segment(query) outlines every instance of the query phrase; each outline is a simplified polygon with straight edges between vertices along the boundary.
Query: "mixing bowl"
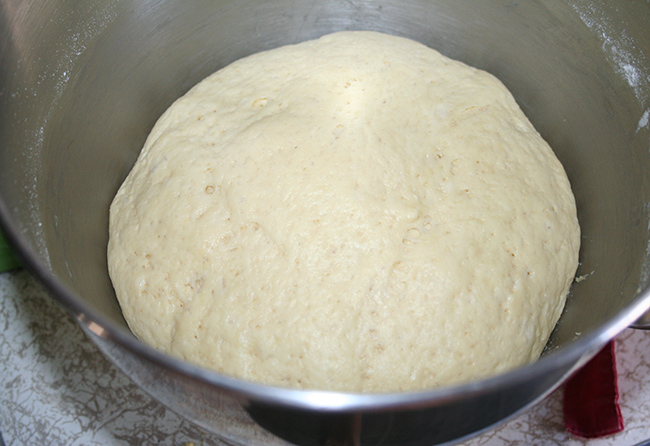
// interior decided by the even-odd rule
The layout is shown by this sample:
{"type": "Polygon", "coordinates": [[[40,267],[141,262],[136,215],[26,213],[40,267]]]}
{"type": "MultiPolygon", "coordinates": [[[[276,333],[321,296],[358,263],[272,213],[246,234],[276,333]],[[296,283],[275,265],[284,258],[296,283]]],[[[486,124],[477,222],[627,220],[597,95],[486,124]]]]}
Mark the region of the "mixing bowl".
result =
{"type": "Polygon", "coordinates": [[[105,0],[100,2],[0,0],[0,222],[21,259],[78,322],[108,358],[157,399],[194,422],[234,442],[321,444],[437,444],[459,440],[493,426],[547,395],[616,334],[639,318],[650,305],[647,289],[650,279],[650,7],[647,1],[471,0],[315,0],[239,1],[105,0]],[[207,75],[244,55],[346,29],[376,30],[413,38],[452,57],[493,73],[508,86],[526,114],[555,151],[568,173],[577,201],[582,232],[581,263],[564,312],[540,361],[494,378],[453,387],[411,393],[365,394],[289,390],[252,384],[210,372],[172,358],[140,343],[127,329],[107,274],[106,256],[108,205],[136,158],[153,123],[174,100],[207,75]],[[238,428],[244,424],[264,427],[245,432],[238,428]]]}

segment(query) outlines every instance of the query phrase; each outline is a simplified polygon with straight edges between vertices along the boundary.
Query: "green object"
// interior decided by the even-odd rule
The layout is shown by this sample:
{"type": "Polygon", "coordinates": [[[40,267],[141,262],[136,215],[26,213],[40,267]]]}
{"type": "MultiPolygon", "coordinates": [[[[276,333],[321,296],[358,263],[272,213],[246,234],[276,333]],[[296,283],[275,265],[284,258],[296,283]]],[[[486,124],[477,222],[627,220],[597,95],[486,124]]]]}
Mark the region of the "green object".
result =
{"type": "Polygon", "coordinates": [[[20,263],[13,253],[10,247],[5,240],[4,236],[0,231],[0,273],[14,269],[20,267],[20,263]]]}

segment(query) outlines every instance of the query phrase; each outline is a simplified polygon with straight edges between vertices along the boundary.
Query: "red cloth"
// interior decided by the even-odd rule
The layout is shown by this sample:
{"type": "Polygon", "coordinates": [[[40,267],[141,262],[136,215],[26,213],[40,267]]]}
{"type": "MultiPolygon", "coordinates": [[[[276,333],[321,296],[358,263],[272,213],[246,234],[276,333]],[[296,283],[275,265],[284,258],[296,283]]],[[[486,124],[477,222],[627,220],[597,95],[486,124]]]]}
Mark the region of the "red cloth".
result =
{"type": "Polygon", "coordinates": [[[564,389],[564,402],[563,406],[565,426],[570,433],[585,438],[593,438],[607,436],[624,430],[624,424],[618,401],[618,391],[614,341],[610,341],[594,358],[568,380],[564,389]]]}

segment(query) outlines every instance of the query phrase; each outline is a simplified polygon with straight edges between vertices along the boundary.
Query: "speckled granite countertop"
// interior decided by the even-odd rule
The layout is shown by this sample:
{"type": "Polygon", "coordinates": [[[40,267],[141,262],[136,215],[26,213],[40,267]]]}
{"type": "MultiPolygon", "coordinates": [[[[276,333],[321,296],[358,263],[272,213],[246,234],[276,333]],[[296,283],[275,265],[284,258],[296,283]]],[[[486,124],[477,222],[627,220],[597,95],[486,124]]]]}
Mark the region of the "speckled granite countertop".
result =
{"type": "MultiPolygon", "coordinates": [[[[33,278],[22,270],[0,274],[0,427],[6,446],[19,445],[134,445],[209,446],[227,444],[212,435],[203,432],[153,400],[134,385],[102,356],[76,325],[47,295],[33,278]]],[[[620,404],[626,425],[624,432],[605,438],[587,441],[567,434],[563,425],[561,392],[556,392],[541,403],[500,427],[463,444],[467,446],[541,445],[586,446],[635,445],[650,438],[650,332],[626,330],[617,339],[617,362],[619,373],[620,404]]]]}

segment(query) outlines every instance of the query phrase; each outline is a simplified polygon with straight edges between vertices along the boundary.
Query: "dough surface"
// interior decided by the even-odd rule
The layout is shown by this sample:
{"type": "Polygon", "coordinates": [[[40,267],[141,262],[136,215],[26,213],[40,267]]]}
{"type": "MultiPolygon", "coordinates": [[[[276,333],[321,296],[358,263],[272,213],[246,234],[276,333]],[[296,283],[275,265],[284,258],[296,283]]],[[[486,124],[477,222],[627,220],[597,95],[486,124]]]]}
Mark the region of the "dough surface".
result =
{"type": "Polygon", "coordinates": [[[577,267],[580,236],[574,197],[562,166],[501,83],[490,74],[449,59],[415,41],[373,32],[344,32],[246,57],[211,75],[178,100],[158,119],[135,165],[116,195],[110,209],[109,272],[127,323],[142,342],[221,373],[261,383],[299,388],[370,392],[401,391],[449,385],[490,376],[535,360],[540,354],[562,310],[577,267]]]}

